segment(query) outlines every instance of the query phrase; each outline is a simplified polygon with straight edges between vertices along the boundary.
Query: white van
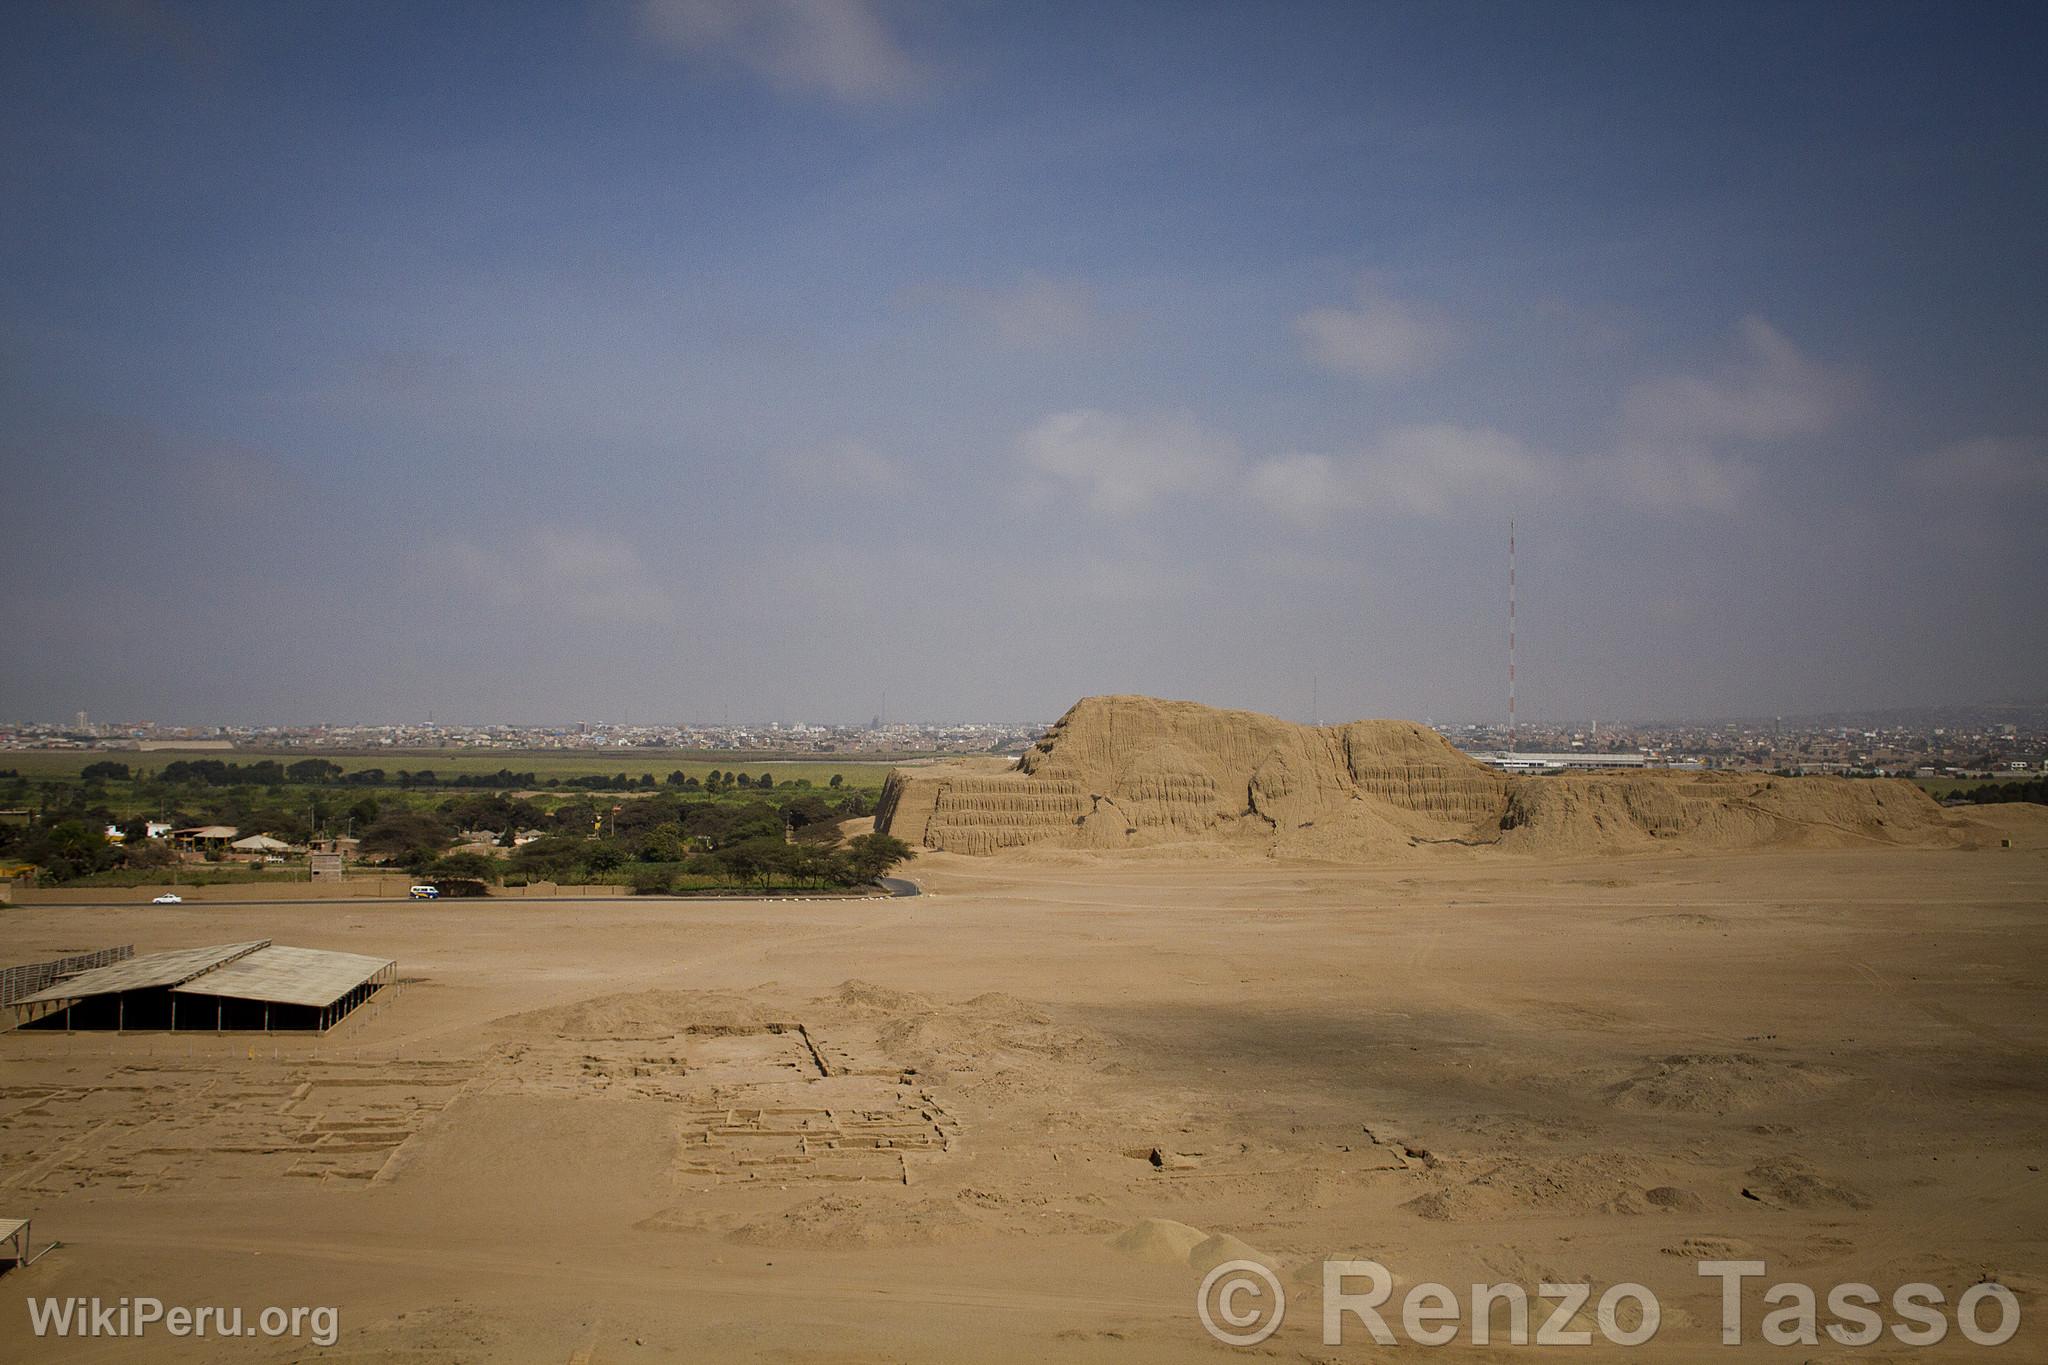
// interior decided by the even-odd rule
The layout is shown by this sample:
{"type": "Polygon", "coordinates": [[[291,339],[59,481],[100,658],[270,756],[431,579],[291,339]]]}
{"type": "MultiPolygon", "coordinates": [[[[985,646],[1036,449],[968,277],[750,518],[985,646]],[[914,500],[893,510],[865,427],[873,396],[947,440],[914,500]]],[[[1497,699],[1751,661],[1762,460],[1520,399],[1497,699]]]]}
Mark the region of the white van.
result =
{"type": "Polygon", "coordinates": [[[410,898],[419,900],[434,899],[438,897],[438,888],[433,884],[413,885],[409,889],[410,898]]]}

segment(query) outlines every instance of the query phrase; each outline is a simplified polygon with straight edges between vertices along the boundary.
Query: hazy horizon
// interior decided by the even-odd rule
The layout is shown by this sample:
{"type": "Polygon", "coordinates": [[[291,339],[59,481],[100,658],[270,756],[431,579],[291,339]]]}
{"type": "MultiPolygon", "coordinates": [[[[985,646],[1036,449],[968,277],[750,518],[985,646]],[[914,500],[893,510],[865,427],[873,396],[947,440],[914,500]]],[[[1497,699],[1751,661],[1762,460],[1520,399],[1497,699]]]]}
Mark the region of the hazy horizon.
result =
{"type": "Polygon", "coordinates": [[[1081,695],[1134,691],[1279,714],[1481,720],[1505,718],[1507,519],[1517,521],[1519,703],[1524,719],[1799,716],[2039,697],[2048,659],[2040,565],[2048,542],[2048,184],[2041,10],[1998,5],[948,7],[923,0],[599,0],[558,5],[19,4],[0,12],[0,451],[11,555],[0,716],[232,724],[755,715],[840,723],[873,716],[1056,717],[1081,695]]]}
{"type": "MultiPolygon", "coordinates": [[[[366,717],[352,720],[245,717],[226,721],[193,721],[161,716],[88,716],[90,725],[100,729],[153,724],[168,728],[283,729],[425,726],[444,728],[566,729],[576,727],[683,727],[700,728],[817,725],[857,728],[868,724],[862,720],[830,720],[818,717],[747,715],[732,718],[597,716],[574,718],[470,717],[366,717]]],[[[1659,727],[1774,722],[1813,724],[1847,719],[1903,721],[1907,718],[1975,712],[2031,712],[2048,717],[2048,697],[1995,699],[1939,705],[1915,705],[1792,713],[1759,712],[1741,715],[1653,716],[1520,716],[1524,731],[1584,725],[1659,727]]],[[[952,715],[869,717],[889,726],[901,724],[934,727],[975,724],[1002,726],[1050,725],[1084,697],[1079,697],[1044,716],[952,715]]],[[[1358,720],[1405,719],[1451,728],[1505,726],[1504,717],[1439,715],[1371,716],[1292,714],[1276,711],[1263,713],[1302,723],[1340,725],[1358,720]]],[[[0,716],[0,724],[64,725],[72,722],[62,716],[0,716]]],[[[1162,697],[1169,701],[1191,701],[1182,697],[1162,697]]]]}

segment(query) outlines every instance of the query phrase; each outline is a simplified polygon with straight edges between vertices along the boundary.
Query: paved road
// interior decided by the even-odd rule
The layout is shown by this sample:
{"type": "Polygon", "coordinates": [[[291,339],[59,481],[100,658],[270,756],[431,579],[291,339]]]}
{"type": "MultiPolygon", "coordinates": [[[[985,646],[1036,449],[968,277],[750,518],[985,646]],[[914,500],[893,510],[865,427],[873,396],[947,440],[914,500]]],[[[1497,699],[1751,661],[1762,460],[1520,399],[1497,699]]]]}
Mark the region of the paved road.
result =
{"type": "MultiPolygon", "coordinates": [[[[871,899],[859,896],[836,896],[821,894],[774,896],[716,895],[666,897],[638,896],[507,896],[487,897],[492,900],[527,903],[638,901],[699,901],[706,902],[871,899]]],[[[192,906],[281,907],[351,906],[410,903],[409,897],[393,896],[349,898],[235,899],[186,898],[177,908],[192,906]]],[[[54,908],[109,909],[151,904],[147,901],[26,902],[24,909],[54,908]]],[[[878,883],[892,897],[912,897],[922,894],[916,883],[905,878],[884,877],[878,883]]]]}

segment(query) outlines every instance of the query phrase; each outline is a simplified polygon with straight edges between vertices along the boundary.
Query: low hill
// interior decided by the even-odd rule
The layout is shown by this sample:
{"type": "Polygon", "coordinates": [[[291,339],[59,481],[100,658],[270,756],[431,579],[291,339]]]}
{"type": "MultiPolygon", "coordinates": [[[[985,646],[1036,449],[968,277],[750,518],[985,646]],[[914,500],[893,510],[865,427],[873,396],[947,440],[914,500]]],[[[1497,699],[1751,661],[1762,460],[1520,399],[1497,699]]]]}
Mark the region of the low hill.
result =
{"type": "Polygon", "coordinates": [[[1028,845],[1102,850],[1192,843],[1239,854],[1344,859],[1385,857],[1430,844],[1489,846],[1535,855],[1619,852],[1678,846],[1708,850],[1771,847],[1946,846],[1962,839],[1955,825],[1923,791],[1905,781],[1654,771],[1505,775],[1465,755],[1428,727],[1389,719],[1310,727],[1255,713],[1135,696],[1104,696],[1077,702],[1017,764],[983,759],[893,770],[884,785],[875,828],[928,848],[980,855],[1028,845]]]}

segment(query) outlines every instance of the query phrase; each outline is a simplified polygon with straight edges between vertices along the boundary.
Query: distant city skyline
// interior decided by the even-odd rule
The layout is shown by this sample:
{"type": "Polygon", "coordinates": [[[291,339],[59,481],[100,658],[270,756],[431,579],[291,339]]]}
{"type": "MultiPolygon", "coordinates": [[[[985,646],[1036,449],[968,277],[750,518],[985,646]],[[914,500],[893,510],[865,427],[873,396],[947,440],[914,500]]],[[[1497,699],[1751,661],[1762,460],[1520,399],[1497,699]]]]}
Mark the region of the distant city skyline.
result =
{"type": "MultiPolygon", "coordinates": [[[[807,729],[835,732],[962,727],[1042,727],[1052,724],[1067,708],[1043,717],[870,717],[867,721],[796,717],[749,717],[727,720],[606,717],[548,720],[441,718],[403,719],[197,722],[133,718],[94,718],[78,712],[70,722],[50,718],[0,717],[0,742],[26,729],[58,730],[70,725],[101,738],[114,738],[136,729],[273,733],[336,730],[557,731],[663,729],[707,731],[746,729],[796,731],[807,729]]],[[[2022,717],[2032,724],[2048,724],[2048,697],[1934,705],[1800,713],[1768,712],[1719,716],[1524,716],[1521,723],[1534,731],[1574,726],[1653,727],[1781,723],[1806,727],[1873,723],[1926,725],[1948,716],[1982,720],[1992,713],[2022,717]]],[[[1408,719],[1442,728],[1506,730],[1505,716],[1320,717],[1320,721],[1268,712],[1304,724],[1340,725],[1357,720],[1408,719]]]]}
{"type": "Polygon", "coordinates": [[[2048,10],[2000,4],[934,6],[902,0],[789,0],[309,6],[146,0],[0,7],[0,466],[11,567],[0,601],[0,715],[154,715],[203,723],[422,716],[870,716],[1055,716],[1081,695],[1132,691],[1285,715],[1493,718],[1505,715],[1507,523],[1518,528],[1518,706],[1521,716],[1756,716],[2036,695],[2048,669],[2048,271],[2048,102],[2037,70],[2048,10]]]}

